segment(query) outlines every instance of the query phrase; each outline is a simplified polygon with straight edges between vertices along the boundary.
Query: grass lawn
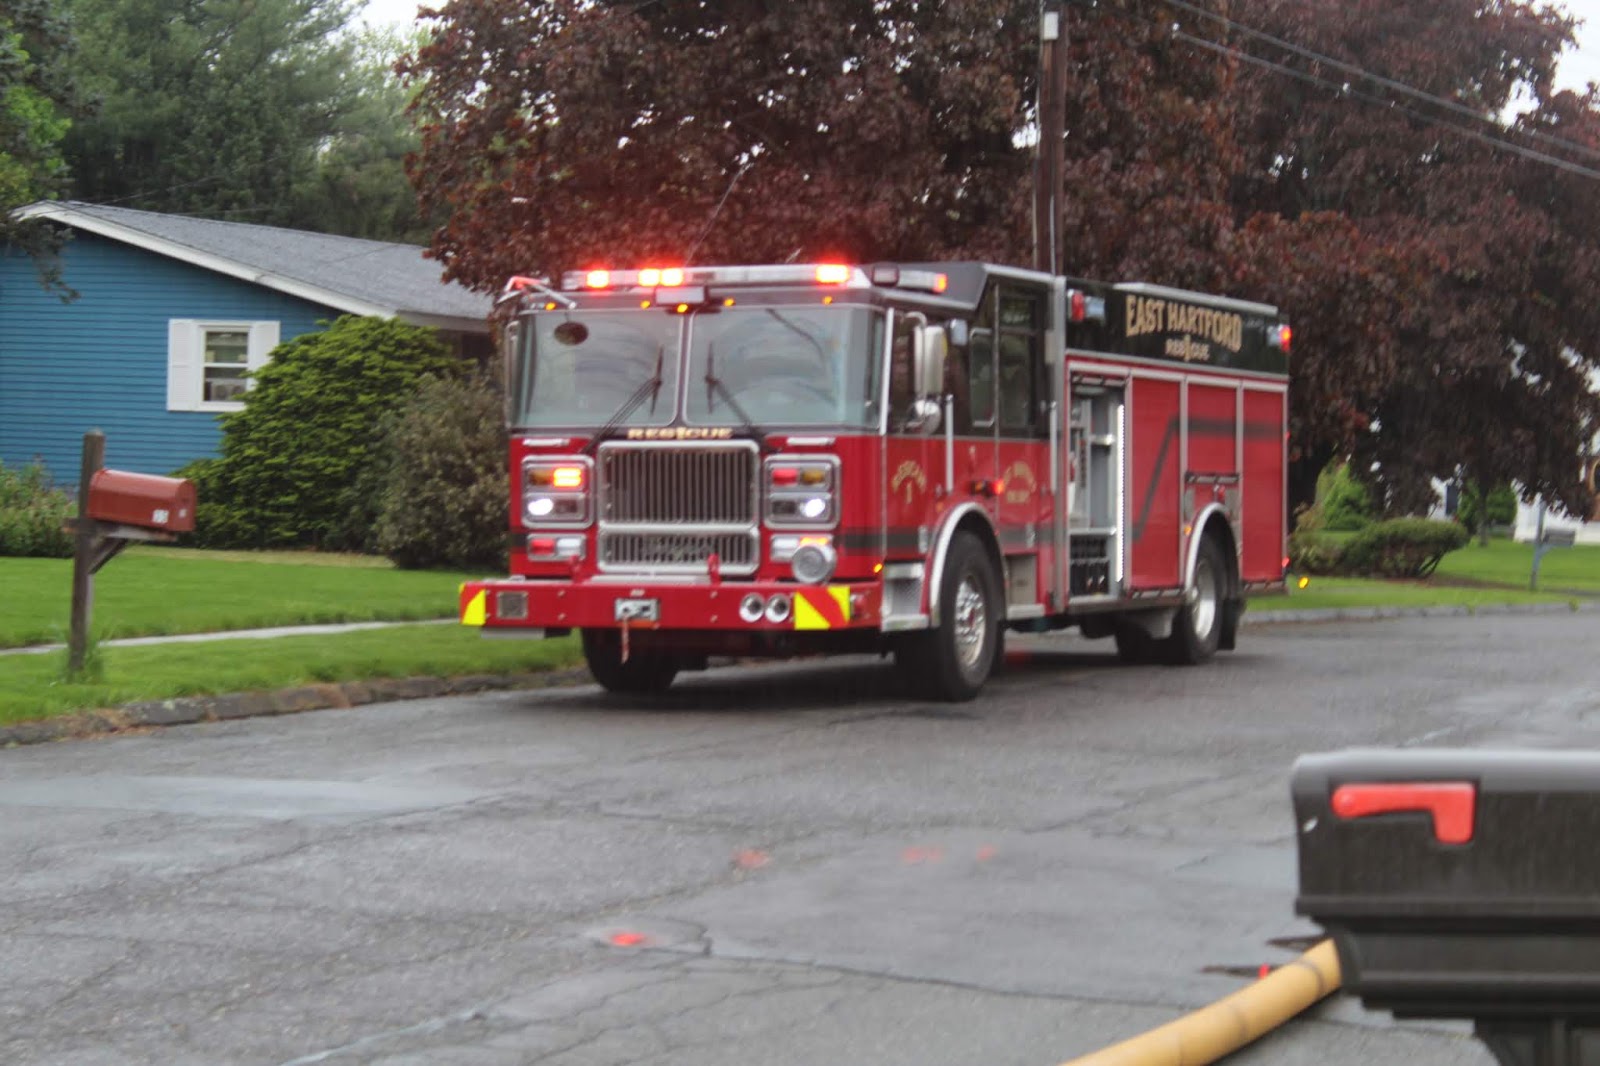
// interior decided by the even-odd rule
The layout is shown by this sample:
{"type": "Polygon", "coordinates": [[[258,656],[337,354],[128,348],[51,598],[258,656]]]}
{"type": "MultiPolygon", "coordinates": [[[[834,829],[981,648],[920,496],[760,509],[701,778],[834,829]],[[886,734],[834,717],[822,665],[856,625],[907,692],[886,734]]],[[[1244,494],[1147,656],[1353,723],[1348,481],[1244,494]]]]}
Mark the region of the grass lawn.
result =
{"type": "Polygon", "coordinates": [[[1425,581],[1385,581],[1353,578],[1311,577],[1307,589],[1292,587],[1287,596],[1265,596],[1252,599],[1250,609],[1256,611],[1307,610],[1354,607],[1478,606],[1548,602],[1558,603],[1571,602],[1572,597],[1551,592],[1529,593],[1525,584],[1520,589],[1449,585],[1425,581]]]}
{"type": "Polygon", "coordinates": [[[475,630],[455,626],[429,625],[310,637],[290,637],[99,649],[101,682],[70,685],[61,680],[66,652],[0,657],[0,724],[10,724],[78,710],[97,709],[139,700],[288,688],[320,682],[415,676],[456,676],[480,673],[511,673],[576,665],[582,658],[575,639],[541,640],[486,640],[475,630]]]}
{"type": "MultiPolygon", "coordinates": [[[[1437,578],[1470,581],[1527,589],[1532,565],[1534,545],[1494,538],[1487,546],[1480,546],[1475,540],[1467,546],[1445,556],[1436,573],[1437,578]]],[[[1600,593],[1600,545],[1584,545],[1547,550],[1541,562],[1539,585],[1542,590],[1570,590],[1600,593]]]]}
{"type": "MultiPolygon", "coordinates": [[[[95,578],[93,619],[95,631],[102,639],[288,625],[380,620],[418,620],[453,616],[459,582],[473,575],[439,571],[401,571],[379,558],[292,552],[222,552],[138,546],[113,559],[95,578]]],[[[0,558],[0,648],[64,641],[70,615],[71,560],[0,558]]]]}

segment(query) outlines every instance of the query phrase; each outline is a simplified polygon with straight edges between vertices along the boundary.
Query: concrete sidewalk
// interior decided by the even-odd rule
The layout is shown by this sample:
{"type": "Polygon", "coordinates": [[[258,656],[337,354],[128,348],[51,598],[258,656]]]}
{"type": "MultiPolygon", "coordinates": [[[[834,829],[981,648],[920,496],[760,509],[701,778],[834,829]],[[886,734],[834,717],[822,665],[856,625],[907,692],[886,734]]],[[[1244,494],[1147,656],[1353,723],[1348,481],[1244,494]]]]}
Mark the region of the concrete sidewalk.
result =
{"type": "MultiPolygon", "coordinates": [[[[385,621],[277,627],[101,640],[98,647],[132,647],[161,644],[198,643],[222,640],[253,639],[333,634],[407,626],[456,624],[458,620],[453,617],[440,619],[403,621],[385,621]]],[[[0,649],[0,655],[41,654],[62,650],[67,647],[63,642],[50,644],[0,649]]]]}

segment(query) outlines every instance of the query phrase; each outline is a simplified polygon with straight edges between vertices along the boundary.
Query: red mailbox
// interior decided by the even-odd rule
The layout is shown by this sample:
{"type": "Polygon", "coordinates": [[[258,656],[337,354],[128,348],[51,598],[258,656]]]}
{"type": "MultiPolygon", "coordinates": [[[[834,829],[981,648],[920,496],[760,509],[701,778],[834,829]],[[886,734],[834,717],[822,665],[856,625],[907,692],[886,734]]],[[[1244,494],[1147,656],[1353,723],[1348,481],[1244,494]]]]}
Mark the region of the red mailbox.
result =
{"type": "Polygon", "coordinates": [[[176,533],[193,531],[195,523],[196,491],[193,482],[188,480],[105,469],[100,469],[91,478],[88,496],[88,517],[96,520],[176,533]]]}

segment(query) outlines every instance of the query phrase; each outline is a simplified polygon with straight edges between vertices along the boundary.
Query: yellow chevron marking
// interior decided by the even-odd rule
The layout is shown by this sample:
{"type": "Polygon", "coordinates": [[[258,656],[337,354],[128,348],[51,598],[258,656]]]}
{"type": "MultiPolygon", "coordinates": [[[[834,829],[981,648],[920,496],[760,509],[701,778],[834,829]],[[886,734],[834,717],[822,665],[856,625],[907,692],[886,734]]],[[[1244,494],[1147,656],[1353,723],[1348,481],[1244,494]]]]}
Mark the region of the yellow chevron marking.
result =
{"type": "Polygon", "coordinates": [[[468,626],[483,626],[486,622],[486,606],[487,590],[479,590],[472,597],[463,609],[461,615],[461,624],[468,626]]]}
{"type": "Polygon", "coordinates": [[[799,630],[825,630],[831,628],[830,623],[810,602],[803,594],[797,594],[793,600],[793,609],[794,629],[799,630]]]}

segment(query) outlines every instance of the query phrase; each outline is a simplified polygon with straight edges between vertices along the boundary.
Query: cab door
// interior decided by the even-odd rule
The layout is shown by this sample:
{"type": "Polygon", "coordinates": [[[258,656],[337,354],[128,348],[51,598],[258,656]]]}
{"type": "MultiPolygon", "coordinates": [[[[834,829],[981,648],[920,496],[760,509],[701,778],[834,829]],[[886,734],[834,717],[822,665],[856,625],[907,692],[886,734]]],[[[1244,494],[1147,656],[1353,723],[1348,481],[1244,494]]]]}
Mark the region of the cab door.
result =
{"type": "Polygon", "coordinates": [[[985,487],[973,495],[982,500],[995,522],[1008,570],[1007,600],[1014,616],[1043,605],[1043,592],[1050,586],[1051,546],[1053,539],[1053,492],[1050,483],[1048,445],[1050,406],[1045,344],[1049,329],[1049,291],[1044,285],[1002,278],[990,285],[973,331],[969,367],[973,440],[970,446],[973,473],[967,485],[985,487]]]}

